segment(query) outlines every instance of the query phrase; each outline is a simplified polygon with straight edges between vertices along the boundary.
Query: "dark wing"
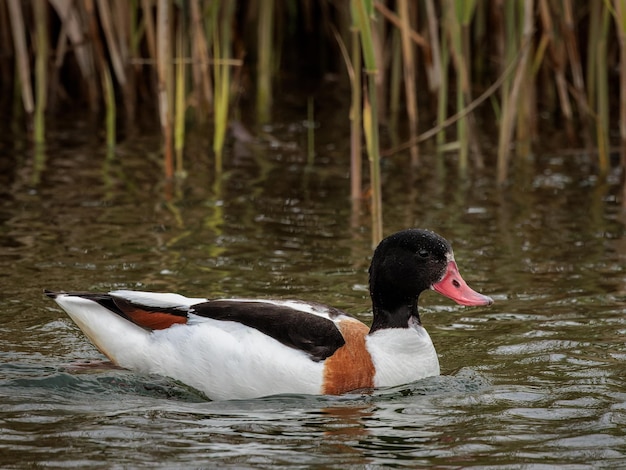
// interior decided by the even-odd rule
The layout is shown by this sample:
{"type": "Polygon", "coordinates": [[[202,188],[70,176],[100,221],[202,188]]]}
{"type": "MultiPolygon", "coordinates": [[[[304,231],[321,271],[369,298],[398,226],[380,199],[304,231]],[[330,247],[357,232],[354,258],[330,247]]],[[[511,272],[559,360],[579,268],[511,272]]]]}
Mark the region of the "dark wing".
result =
{"type": "MultiPolygon", "coordinates": [[[[344,338],[334,322],[327,318],[284,305],[261,301],[215,300],[198,303],[188,307],[149,306],[128,300],[120,296],[102,293],[66,292],[56,292],[45,291],[46,295],[53,298],[60,294],[79,296],[93,301],[133,323],[147,329],[165,329],[177,324],[187,323],[189,313],[217,320],[238,322],[261,332],[292,348],[304,351],[315,361],[321,361],[332,355],[345,344],[344,338]]],[[[318,304],[309,304],[311,309],[326,313],[330,319],[344,313],[337,310],[318,304]]]]}
{"type": "MultiPolygon", "coordinates": [[[[345,341],[341,333],[332,320],[287,306],[269,302],[255,301],[248,301],[214,300],[193,305],[189,312],[200,316],[217,320],[238,322],[261,332],[275,339],[285,345],[306,352],[314,361],[321,361],[334,354],[336,350],[344,345],[345,341]]],[[[331,317],[342,313],[336,310],[325,308],[331,317]]]]}

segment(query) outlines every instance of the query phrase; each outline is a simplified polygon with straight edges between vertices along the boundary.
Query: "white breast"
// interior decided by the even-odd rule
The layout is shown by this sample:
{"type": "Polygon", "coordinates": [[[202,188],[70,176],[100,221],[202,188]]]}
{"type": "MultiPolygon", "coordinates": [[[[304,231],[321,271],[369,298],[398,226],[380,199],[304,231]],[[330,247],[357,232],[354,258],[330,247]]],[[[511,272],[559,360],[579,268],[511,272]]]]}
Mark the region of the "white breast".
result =
{"type": "Polygon", "coordinates": [[[423,378],[441,374],[437,354],[431,339],[427,332],[421,325],[414,324],[407,328],[390,328],[379,330],[367,336],[366,341],[367,348],[371,355],[375,370],[374,385],[378,387],[395,386],[415,381],[423,378]]]}

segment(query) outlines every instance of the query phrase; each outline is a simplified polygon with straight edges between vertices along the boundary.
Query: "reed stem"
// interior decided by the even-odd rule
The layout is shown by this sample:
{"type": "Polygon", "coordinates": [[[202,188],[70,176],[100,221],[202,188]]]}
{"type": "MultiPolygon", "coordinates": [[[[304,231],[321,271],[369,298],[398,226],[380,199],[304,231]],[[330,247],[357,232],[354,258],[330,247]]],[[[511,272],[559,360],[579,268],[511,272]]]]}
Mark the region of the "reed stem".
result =
{"type": "MultiPolygon", "coordinates": [[[[464,31],[473,14],[475,4],[475,0],[464,1],[460,0],[447,0],[446,7],[448,12],[446,21],[452,60],[456,71],[456,102],[457,112],[462,113],[467,101],[471,101],[469,90],[469,54],[464,43],[464,31]]],[[[464,175],[467,173],[468,163],[469,144],[468,117],[464,112],[462,116],[457,122],[457,137],[459,144],[459,172],[464,175]]]]}
{"type": "Polygon", "coordinates": [[[619,71],[620,75],[619,80],[620,85],[619,106],[619,129],[621,153],[621,164],[622,170],[626,170],[626,163],[625,159],[626,155],[626,68],[626,0],[614,0],[614,14],[619,43],[620,50],[619,71]]]}
{"type": "Polygon", "coordinates": [[[174,175],[174,169],[172,145],[172,57],[170,45],[170,35],[171,29],[170,20],[170,3],[166,0],[158,0],[157,7],[157,20],[156,37],[157,65],[159,105],[159,112],[161,125],[164,138],[164,164],[165,176],[167,180],[171,180],[174,175]]]}
{"type": "Polygon", "coordinates": [[[609,165],[609,104],[608,81],[607,41],[609,26],[609,10],[604,4],[602,7],[601,20],[598,41],[595,48],[596,52],[595,60],[596,64],[596,72],[597,116],[596,125],[598,156],[598,167],[600,175],[604,177],[607,174],[609,165]]]}
{"type": "Polygon", "coordinates": [[[394,29],[392,33],[391,44],[391,59],[389,85],[390,90],[389,95],[389,123],[390,131],[394,137],[397,135],[398,119],[400,111],[401,92],[402,82],[402,69],[403,65],[402,60],[402,48],[399,29],[394,29]]]}
{"type": "MultiPolygon", "coordinates": [[[[513,4],[516,8],[520,8],[522,12],[523,24],[522,33],[518,42],[521,48],[521,55],[510,89],[504,96],[503,103],[503,107],[498,146],[498,158],[497,179],[498,185],[503,185],[506,181],[508,174],[509,147],[511,142],[521,86],[524,78],[530,54],[530,44],[534,29],[532,20],[533,16],[534,0],[525,0],[521,2],[513,4]]],[[[511,26],[516,23],[516,16],[512,8],[509,12],[508,21],[511,26]]],[[[508,60],[514,60],[514,51],[510,48],[507,56],[508,60]]],[[[509,38],[513,42],[513,38],[509,38]]]]}
{"type": "Polygon", "coordinates": [[[12,31],[16,57],[17,71],[21,87],[21,95],[24,109],[30,117],[35,110],[34,100],[31,82],[31,70],[26,39],[25,29],[20,0],[7,0],[7,4],[11,21],[12,31]]]}
{"type": "Polygon", "coordinates": [[[104,66],[103,75],[103,85],[105,102],[106,116],[105,120],[106,124],[106,136],[107,148],[112,151],[116,145],[116,105],[114,89],[109,68],[104,66]]]}
{"type": "Polygon", "coordinates": [[[201,7],[198,0],[190,0],[192,43],[192,55],[195,59],[192,64],[194,86],[194,90],[197,94],[198,107],[202,111],[199,115],[203,116],[208,109],[213,100],[212,82],[209,64],[209,47],[207,42],[211,35],[206,35],[203,26],[201,7]]]}
{"type": "Polygon", "coordinates": [[[35,0],[34,5],[34,10],[36,26],[36,40],[37,46],[35,68],[35,88],[36,92],[35,97],[34,124],[34,141],[37,145],[41,145],[45,143],[45,114],[47,99],[48,71],[48,31],[47,4],[46,0],[35,0]]]}
{"type": "MultiPolygon", "coordinates": [[[[546,131],[537,126],[541,114],[596,154],[599,174],[608,173],[611,131],[618,135],[626,168],[626,0],[597,0],[584,5],[572,0],[455,0],[412,2],[408,0],[352,0],[348,2],[313,2],[306,0],[244,2],[201,0],[176,1],[172,0],[8,0],[0,3],[0,58],[11,66],[0,69],[0,106],[18,106],[10,126],[15,129],[25,120],[34,143],[45,141],[47,119],[62,103],[85,104],[95,115],[105,105],[106,146],[114,149],[119,105],[126,123],[133,123],[136,103],[157,103],[163,141],[164,172],[167,179],[183,172],[187,118],[201,128],[211,119],[216,174],[221,172],[226,137],[235,90],[253,97],[258,123],[269,122],[272,117],[274,74],[280,67],[303,62],[291,59],[303,50],[282,55],[282,44],[298,49],[300,39],[316,37],[318,52],[305,59],[322,78],[337,73],[324,33],[339,26],[347,37],[347,25],[352,24],[352,47],[340,47],[350,78],[351,199],[358,202],[362,194],[362,138],[366,138],[372,195],[372,240],[380,240],[382,231],[379,122],[388,123],[394,149],[410,149],[412,166],[418,164],[420,144],[436,135],[437,148],[458,151],[458,167],[464,175],[471,163],[478,172],[483,167],[474,132],[476,109],[484,99],[473,100],[474,89],[491,98],[499,123],[496,161],[497,182],[502,185],[508,178],[511,148],[519,156],[531,154],[533,139],[546,131]],[[436,126],[418,136],[420,118],[436,113],[436,126]],[[445,126],[456,124],[456,142],[446,143],[445,126]],[[405,116],[407,135],[399,144],[398,119],[405,116]],[[620,96],[613,121],[611,97],[620,96]],[[246,64],[234,74],[232,65],[246,64]]],[[[307,158],[310,162],[314,156],[313,100],[308,98],[307,158]]]]}
{"type": "MultiPolygon", "coordinates": [[[[185,29],[184,26],[178,28],[176,46],[176,55],[178,59],[175,66],[176,73],[175,86],[175,113],[174,136],[174,145],[176,160],[176,175],[181,178],[184,176],[184,166],[183,157],[185,142],[185,126],[186,104],[186,66],[183,60],[186,48],[184,43],[186,35],[184,33],[185,29]]],[[[184,17],[182,20],[184,24],[184,17]]]]}
{"type": "Polygon", "coordinates": [[[377,77],[378,71],[371,31],[370,16],[373,11],[371,3],[366,0],[352,0],[352,10],[355,15],[360,34],[361,44],[367,78],[367,88],[368,94],[363,107],[363,121],[370,166],[371,201],[372,219],[372,245],[376,246],[382,239],[383,228],[382,211],[382,192],[380,170],[380,160],[377,95],[377,77]]]}
{"type": "Polygon", "coordinates": [[[437,133],[436,141],[439,148],[445,144],[446,138],[445,128],[443,124],[446,118],[448,105],[448,97],[449,93],[448,86],[449,82],[448,77],[448,73],[450,58],[447,36],[444,32],[441,38],[441,55],[440,59],[442,72],[440,85],[438,90],[437,111],[437,125],[440,129],[437,133]]]}
{"type": "Polygon", "coordinates": [[[274,11],[274,0],[264,0],[259,3],[260,12],[259,12],[257,52],[258,57],[257,72],[257,120],[260,125],[269,122],[271,115],[272,99],[272,39],[274,31],[273,25],[274,11]]]}
{"type": "MultiPolygon", "coordinates": [[[[408,0],[398,0],[398,14],[401,20],[401,39],[406,103],[406,107],[409,120],[409,135],[412,140],[417,136],[418,128],[418,109],[416,87],[416,76],[414,54],[414,48],[410,38],[410,32],[412,28],[410,20],[409,4],[408,0]]],[[[415,168],[419,163],[419,149],[416,145],[410,147],[411,165],[415,168]]]]}
{"type": "Polygon", "coordinates": [[[215,167],[217,176],[221,175],[223,168],[223,150],[228,122],[228,116],[230,97],[230,65],[228,61],[231,57],[231,30],[230,26],[235,11],[234,2],[228,1],[216,7],[213,15],[214,59],[214,70],[215,74],[214,81],[215,86],[214,101],[214,138],[213,149],[216,156],[215,167]]]}

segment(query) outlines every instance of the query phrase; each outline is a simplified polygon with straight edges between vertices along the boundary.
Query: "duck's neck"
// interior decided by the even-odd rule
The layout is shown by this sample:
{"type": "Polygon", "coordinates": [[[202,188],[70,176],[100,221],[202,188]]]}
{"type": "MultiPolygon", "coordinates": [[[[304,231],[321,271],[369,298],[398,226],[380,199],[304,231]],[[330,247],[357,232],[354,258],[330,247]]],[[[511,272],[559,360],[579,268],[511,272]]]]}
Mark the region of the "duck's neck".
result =
{"type": "Polygon", "coordinates": [[[421,324],[417,304],[417,298],[416,300],[391,307],[386,307],[375,303],[373,306],[373,320],[370,333],[386,328],[409,328],[410,323],[414,323],[421,324]]]}

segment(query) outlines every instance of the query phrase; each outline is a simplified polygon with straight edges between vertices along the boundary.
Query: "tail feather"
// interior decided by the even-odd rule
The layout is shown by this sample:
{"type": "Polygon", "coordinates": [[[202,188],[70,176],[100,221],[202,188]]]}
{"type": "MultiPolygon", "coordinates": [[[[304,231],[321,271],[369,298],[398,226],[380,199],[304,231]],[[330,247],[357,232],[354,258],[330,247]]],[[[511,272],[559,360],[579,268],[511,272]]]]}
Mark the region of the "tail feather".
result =
{"type": "Polygon", "coordinates": [[[142,328],[150,330],[169,328],[175,324],[183,324],[187,322],[187,311],[178,307],[157,307],[144,305],[130,301],[118,295],[106,293],[74,292],[57,292],[44,290],[44,294],[49,297],[56,300],[61,296],[78,297],[95,302],[110,311],[142,328]]]}
{"type": "Polygon", "coordinates": [[[104,294],[81,294],[58,292],[45,292],[48,296],[53,298],[58,305],[66,311],[69,316],[98,349],[110,359],[113,363],[122,367],[133,368],[137,357],[141,357],[148,343],[149,331],[129,320],[127,316],[116,306],[111,297],[104,294]]]}

